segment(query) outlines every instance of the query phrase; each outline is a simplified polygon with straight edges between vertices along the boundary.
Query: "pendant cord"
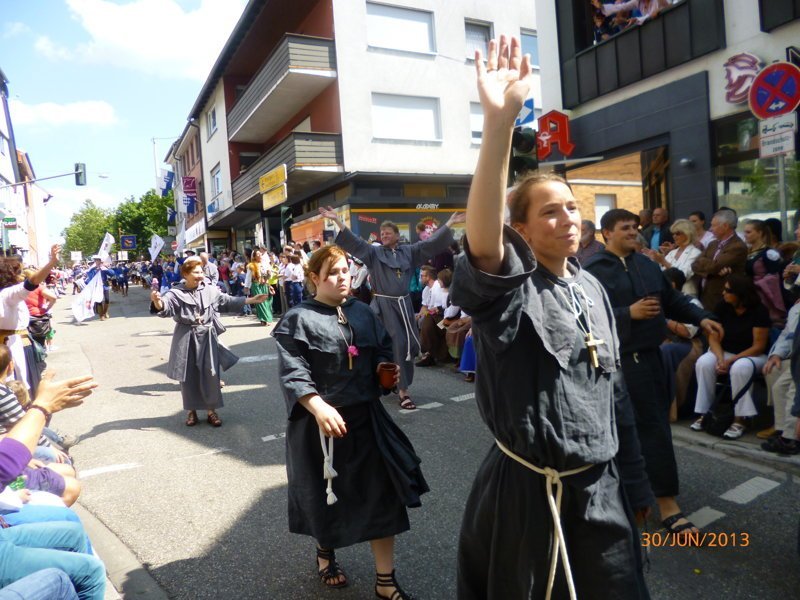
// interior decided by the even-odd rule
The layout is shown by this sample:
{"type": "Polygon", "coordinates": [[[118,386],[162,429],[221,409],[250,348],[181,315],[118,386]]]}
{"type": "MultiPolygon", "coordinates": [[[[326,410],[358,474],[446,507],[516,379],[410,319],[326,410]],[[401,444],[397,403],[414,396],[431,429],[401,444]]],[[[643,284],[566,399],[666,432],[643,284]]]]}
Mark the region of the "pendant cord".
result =
{"type": "Polygon", "coordinates": [[[551,282],[558,293],[566,302],[568,307],[572,313],[581,332],[586,336],[592,335],[592,326],[590,309],[595,303],[585,292],[582,285],[578,283],[567,283],[568,296],[556,282],[551,282]],[[585,326],[581,316],[585,321],[585,326]]]}

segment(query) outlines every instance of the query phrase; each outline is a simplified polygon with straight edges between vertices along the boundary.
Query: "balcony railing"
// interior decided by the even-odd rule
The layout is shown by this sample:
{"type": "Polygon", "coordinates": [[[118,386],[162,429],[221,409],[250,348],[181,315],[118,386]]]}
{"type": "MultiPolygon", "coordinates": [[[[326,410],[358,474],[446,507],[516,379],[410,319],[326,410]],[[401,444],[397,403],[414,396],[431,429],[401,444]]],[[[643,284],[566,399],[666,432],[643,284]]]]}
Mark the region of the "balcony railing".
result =
{"type": "Polygon", "coordinates": [[[316,97],[336,79],[335,49],[333,40],[290,34],[286,34],[229,112],[227,118],[229,140],[235,142],[262,143],[270,138],[277,131],[301,108],[316,97]]]}

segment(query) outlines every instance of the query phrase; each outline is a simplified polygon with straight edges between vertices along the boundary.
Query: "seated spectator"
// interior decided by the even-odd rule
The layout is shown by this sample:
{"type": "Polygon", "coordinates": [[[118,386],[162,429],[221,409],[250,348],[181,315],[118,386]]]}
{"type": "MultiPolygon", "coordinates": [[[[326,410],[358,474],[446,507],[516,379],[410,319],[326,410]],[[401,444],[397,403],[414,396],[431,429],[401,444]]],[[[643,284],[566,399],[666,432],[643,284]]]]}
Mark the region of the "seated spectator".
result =
{"type": "Polygon", "coordinates": [[[452,359],[458,362],[460,359],[467,335],[471,330],[472,321],[471,317],[462,311],[460,311],[459,317],[451,321],[446,327],[445,339],[449,354],[452,359]]]}
{"type": "Polygon", "coordinates": [[[465,374],[464,380],[467,382],[474,382],[477,362],[472,335],[472,330],[470,329],[466,334],[464,346],[463,345],[459,370],[465,374]]]}
{"type": "Polygon", "coordinates": [[[716,239],[704,249],[700,257],[696,259],[692,266],[695,277],[699,279],[698,287],[701,291],[700,299],[704,307],[708,310],[712,310],[723,301],[722,290],[727,274],[743,274],[747,255],[747,248],[743,241],[736,235],[736,228],[738,220],[735,212],[729,209],[720,209],[713,215],[711,229],[716,239]]]}
{"type": "Polygon", "coordinates": [[[581,236],[578,249],[576,255],[577,259],[581,265],[592,256],[605,248],[605,245],[596,239],[596,225],[590,220],[582,220],[581,225],[581,236]]]}
{"type": "Polygon", "coordinates": [[[761,446],[765,451],[787,455],[792,455],[800,453],[800,445],[797,440],[798,419],[790,414],[790,408],[796,393],[796,385],[790,369],[794,333],[800,321],[800,303],[796,303],[789,311],[786,325],[768,353],[768,359],[763,369],[769,395],[768,402],[774,407],[774,426],[768,431],[759,432],[758,437],[769,437],[761,446]]]}
{"type": "Polygon", "coordinates": [[[430,265],[422,265],[420,268],[420,280],[423,285],[421,307],[416,316],[418,323],[431,311],[435,311],[436,307],[433,297],[439,298],[438,291],[441,288],[438,280],[438,274],[435,268],[430,265]],[[434,295],[434,290],[438,292],[434,295]]]}
{"type": "Polygon", "coordinates": [[[0,600],[78,600],[78,596],[74,587],[67,574],[59,569],[51,568],[37,571],[20,579],[15,582],[0,589],[0,600]]]}
{"type": "MultiPolygon", "coordinates": [[[[729,275],[724,281],[723,300],[714,311],[725,331],[722,341],[715,333],[709,337],[710,349],[698,359],[696,366],[698,390],[694,411],[700,416],[691,427],[696,430],[702,430],[703,418],[711,409],[715,396],[717,375],[730,375],[732,397],[736,397],[749,381],[755,369],[760,372],[768,360],[766,354],[770,324],[769,315],[766,308],[761,304],[755,286],[747,275],[729,275]]],[[[735,421],[724,434],[725,439],[739,439],[745,432],[745,419],[758,413],[752,398],[752,390],[748,389],[735,406],[735,421]]]]}
{"type": "Polygon", "coordinates": [[[764,221],[754,219],[747,222],[744,228],[745,241],[749,248],[745,269],[746,274],[752,278],[757,288],[760,299],[769,312],[773,327],[779,330],[785,325],[787,309],[784,301],[780,275],[784,268],[784,264],[779,252],[773,248],[772,232],[764,221]]]}
{"type": "Polygon", "coordinates": [[[693,275],[692,266],[693,262],[701,255],[701,251],[695,246],[695,228],[687,219],[679,219],[671,226],[670,231],[676,247],[665,255],[659,251],[644,248],[643,252],[661,266],[662,270],[673,268],[679,269],[683,274],[686,282],[680,290],[685,294],[697,297],[698,293],[696,285],[692,280],[693,275]]]}
{"type": "Polygon", "coordinates": [[[656,17],[660,11],[669,6],[669,3],[665,0],[630,0],[611,4],[603,4],[601,8],[604,15],[609,16],[619,13],[632,12],[637,13],[629,19],[631,24],[636,24],[640,25],[648,20],[656,17]]]}
{"type": "Polygon", "coordinates": [[[450,355],[447,348],[445,328],[460,315],[460,308],[449,303],[449,289],[452,279],[452,271],[445,269],[438,273],[437,278],[440,288],[432,290],[431,304],[427,313],[420,322],[420,342],[422,353],[420,359],[415,362],[416,366],[425,367],[434,365],[438,362],[445,363],[450,361],[450,355]]]}

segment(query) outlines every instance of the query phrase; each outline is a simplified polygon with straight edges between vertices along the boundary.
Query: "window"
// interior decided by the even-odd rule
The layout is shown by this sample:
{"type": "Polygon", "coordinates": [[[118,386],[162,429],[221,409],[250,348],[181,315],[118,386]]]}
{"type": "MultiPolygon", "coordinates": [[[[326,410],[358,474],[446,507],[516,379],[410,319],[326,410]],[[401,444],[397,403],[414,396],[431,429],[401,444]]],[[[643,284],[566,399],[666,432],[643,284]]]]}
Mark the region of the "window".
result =
{"type": "Polygon", "coordinates": [[[221,193],[222,189],[220,166],[218,163],[210,172],[211,178],[211,187],[212,199],[217,197],[221,193]]]}
{"type": "Polygon", "coordinates": [[[471,142],[473,144],[480,144],[482,139],[483,117],[482,108],[480,103],[470,103],[470,120],[471,142]]]}
{"type": "Polygon", "coordinates": [[[217,129],[217,122],[215,108],[211,108],[207,113],[207,123],[208,137],[210,138],[217,129]]]}
{"type": "Polygon", "coordinates": [[[481,23],[468,20],[465,24],[466,46],[466,55],[468,59],[473,59],[475,54],[475,50],[479,49],[485,59],[488,54],[488,43],[491,38],[491,25],[487,23],[481,23]]]}
{"type": "Polygon", "coordinates": [[[616,194],[595,194],[595,223],[598,228],[604,214],[610,210],[616,208],[616,194]]]}
{"type": "Polygon", "coordinates": [[[433,14],[430,12],[371,3],[367,3],[367,42],[369,46],[421,53],[434,53],[436,49],[433,24],[433,14]]]}
{"type": "Polygon", "coordinates": [[[261,154],[257,152],[239,152],[239,170],[240,174],[244,172],[253,164],[260,158],[261,154]]]}
{"type": "Polygon", "coordinates": [[[521,33],[521,47],[523,55],[526,54],[530,54],[531,58],[531,66],[538,68],[540,65],[539,61],[538,42],[538,37],[536,33],[522,30],[521,33]]]}
{"type": "Polygon", "coordinates": [[[441,141],[440,115],[439,102],[438,98],[392,95],[386,94],[372,93],[372,112],[373,138],[386,139],[428,141],[441,141]]]}

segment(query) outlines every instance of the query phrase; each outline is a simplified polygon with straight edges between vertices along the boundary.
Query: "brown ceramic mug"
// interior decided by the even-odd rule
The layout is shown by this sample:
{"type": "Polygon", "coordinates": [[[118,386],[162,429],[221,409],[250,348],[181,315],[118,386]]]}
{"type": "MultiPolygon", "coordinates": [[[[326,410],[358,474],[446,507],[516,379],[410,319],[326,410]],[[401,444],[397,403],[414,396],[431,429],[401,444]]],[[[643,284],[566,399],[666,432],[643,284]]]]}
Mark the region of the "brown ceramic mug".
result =
{"type": "Polygon", "coordinates": [[[382,388],[389,390],[393,389],[396,385],[395,379],[398,367],[395,363],[382,363],[378,365],[378,372],[379,382],[382,388]]]}

